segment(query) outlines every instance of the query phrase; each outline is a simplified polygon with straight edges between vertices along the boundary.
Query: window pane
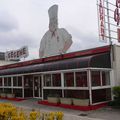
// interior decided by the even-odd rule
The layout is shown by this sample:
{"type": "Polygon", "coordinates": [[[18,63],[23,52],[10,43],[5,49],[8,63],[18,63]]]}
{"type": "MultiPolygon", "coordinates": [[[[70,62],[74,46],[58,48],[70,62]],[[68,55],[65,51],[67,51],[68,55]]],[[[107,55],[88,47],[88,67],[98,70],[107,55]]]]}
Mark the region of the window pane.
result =
{"type": "Polygon", "coordinates": [[[64,96],[67,98],[74,98],[85,99],[89,99],[89,91],[87,90],[64,90],[64,96]]]}
{"type": "Polygon", "coordinates": [[[31,75],[25,75],[24,78],[24,87],[27,88],[32,88],[33,86],[33,76],[31,75]]]}
{"type": "Polygon", "coordinates": [[[17,77],[13,77],[13,86],[17,86],[17,77]]]}
{"type": "Polygon", "coordinates": [[[53,86],[61,86],[61,74],[52,74],[52,78],[53,86]]]}
{"type": "Polygon", "coordinates": [[[64,76],[64,82],[65,86],[71,87],[69,86],[74,86],[74,73],[65,73],[64,76]]]}
{"type": "Polygon", "coordinates": [[[51,75],[50,74],[46,74],[45,76],[44,74],[44,86],[51,86],[51,75]]]}
{"type": "Polygon", "coordinates": [[[2,78],[0,78],[0,86],[2,86],[2,78]]]}
{"type": "Polygon", "coordinates": [[[8,86],[11,86],[11,77],[8,77],[8,86]]]}
{"type": "Polygon", "coordinates": [[[9,88],[5,88],[4,91],[6,93],[12,93],[12,89],[9,88]]]}
{"type": "Polygon", "coordinates": [[[87,72],[77,72],[75,73],[76,79],[76,86],[83,87],[87,87],[87,72]]]}
{"type": "Polygon", "coordinates": [[[111,100],[111,90],[109,87],[108,89],[104,89],[92,90],[92,102],[94,103],[106,101],[111,100]]]}
{"type": "Polygon", "coordinates": [[[18,78],[18,86],[22,86],[22,77],[20,75],[18,78]]]}
{"type": "Polygon", "coordinates": [[[4,86],[7,86],[7,82],[8,82],[6,77],[5,79],[4,77],[4,86]]]}
{"type": "Polygon", "coordinates": [[[100,71],[91,71],[91,76],[92,86],[101,86],[100,75],[100,71]]]}
{"type": "Polygon", "coordinates": [[[43,95],[44,99],[47,99],[48,97],[49,96],[53,97],[51,96],[56,97],[62,97],[62,90],[54,89],[45,89],[43,90],[44,94],[44,97],[43,95]]]}
{"type": "Polygon", "coordinates": [[[13,93],[15,94],[15,97],[22,97],[22,89],[13,89],[13,93]]]}
{"type": "Polygon", "coordinates": [[[110,85],[110,75],[108,71],[102,71],[102,83],[103,87],[105,85],[110,85]]]}

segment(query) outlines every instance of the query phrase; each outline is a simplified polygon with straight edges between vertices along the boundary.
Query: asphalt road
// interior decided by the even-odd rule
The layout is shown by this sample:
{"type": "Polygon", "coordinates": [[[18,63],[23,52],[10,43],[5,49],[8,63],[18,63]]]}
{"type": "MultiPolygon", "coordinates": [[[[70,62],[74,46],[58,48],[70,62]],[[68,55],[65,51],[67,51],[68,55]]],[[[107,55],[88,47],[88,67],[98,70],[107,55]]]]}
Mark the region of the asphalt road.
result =
{"type": "Polygon", "coordinates": [[[23,107],[30,110],[35,109],[42,111],[60,111],[64,112],[64,116],[65,114],[64,119],[67,120],[120,120],[120,109],[113,109],[109,107],[102,108],[97,110],[91,111],[86,111],[86,112],[84,111],[74,110],[62,108],[49,106],[43,105],[41,105],[37,103],[38,99],[27,99],[29,100],[24,100],[19,102],[6,100],[0,100],[0,102],[8,102],[13,104],[19,107],[23,107]]]}

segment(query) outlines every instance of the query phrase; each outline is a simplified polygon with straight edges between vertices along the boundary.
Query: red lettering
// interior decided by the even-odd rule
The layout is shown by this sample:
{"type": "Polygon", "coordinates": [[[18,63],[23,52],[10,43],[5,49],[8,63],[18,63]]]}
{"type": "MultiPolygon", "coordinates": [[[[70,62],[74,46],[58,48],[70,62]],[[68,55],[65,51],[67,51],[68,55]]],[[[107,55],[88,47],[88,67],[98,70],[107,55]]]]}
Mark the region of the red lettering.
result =
{"type": "Polygon", "coordinates": [[[114,19],[116,23],[117,21],[117,25],[119,25],[120,21],[120,15],[119,11],[120,5],[120,0],[116,0],[116,8],[114,12],[114,19]]]}
{"type": "Polygon", "coordinates": [[[116,0],[116,7],[119,8],[120,8],[120,0],[116,0]]]}
{"type": "Polygon", "coordinates": [[[9,52],[8,54],[8,58],[11,58],[11,54],[9,52]]]}
{"type": "Polygon", "coordinates": [[[14,58],[16,58],[17,57],[16,52],[15,50],[14,52],[14,58]]]}
{"type": "Polygon", "coordinates": [[[19,57],[19,51],[17,51],[17,57],[19,57]]]}
{"type": "Polygon", "coordinates": [[[99,10],[100,20],[100,35],[104,41],[105,34],[104,23],[104,11],[103,2],[104,1],[100,0],[99,6],[99,10]]]}
{"type": "Polygon", "coordinates": [[[12,50],[11,54],[11,58],[13,58],[13,54],[14,54],[12,50]]]}
{"type": "Polygon", "coordinates": [[[22,56],[23,52],[22,50],[18,51],[20,52],[20,56],[22,56]]]}
{"type": "Polygon", "coordinates": [[[26,54],[26,48],[23,48],[23,54],[26,54]]]}

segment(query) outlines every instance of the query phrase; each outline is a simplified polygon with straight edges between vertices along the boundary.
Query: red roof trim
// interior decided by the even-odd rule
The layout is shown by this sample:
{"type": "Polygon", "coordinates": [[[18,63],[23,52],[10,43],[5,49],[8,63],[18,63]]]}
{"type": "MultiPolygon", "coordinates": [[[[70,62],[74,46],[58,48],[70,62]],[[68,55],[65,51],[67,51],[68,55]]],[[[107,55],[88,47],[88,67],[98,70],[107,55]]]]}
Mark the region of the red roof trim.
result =
{"type": "Polygon", "coordinates": [[[53,56],[45,58],[37,59],[28,61],[22,62],[17,63],[8,65],[0,66],[0,70],[5,69],[18,67],[31,65],[36,64],[44,63],[47,62],[60,60],[72,58],[78,57],[91,55],[96,54],[107,52],[110,52],[110,46],[103,46],[105,47],[100,47],[86,50],[75,52],[65,54],[61,55],[53,56]]]}

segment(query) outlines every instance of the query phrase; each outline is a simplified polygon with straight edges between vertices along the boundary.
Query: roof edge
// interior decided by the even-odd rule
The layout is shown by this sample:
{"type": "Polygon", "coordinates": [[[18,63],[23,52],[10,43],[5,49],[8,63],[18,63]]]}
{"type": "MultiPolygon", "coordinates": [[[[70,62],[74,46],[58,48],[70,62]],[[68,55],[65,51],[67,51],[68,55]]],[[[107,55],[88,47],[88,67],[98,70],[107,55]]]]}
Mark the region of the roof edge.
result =
{"type": "Polygon", "coordinates": [[[73,52],[60,55],[53,56],[45,58],[36,59],[22,62],[12,64],[1,66],[0,65],[0,70],[6,69],[19,67],[24,66],[32,65],[37,64],[48,62],[61,60],[73,58],[78,57],[86,56],[91,55],[98,54],[106,52],[110,52],[110,46],[103,46],[101,47],[93,48],[80,51],[73,52]]]}

